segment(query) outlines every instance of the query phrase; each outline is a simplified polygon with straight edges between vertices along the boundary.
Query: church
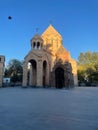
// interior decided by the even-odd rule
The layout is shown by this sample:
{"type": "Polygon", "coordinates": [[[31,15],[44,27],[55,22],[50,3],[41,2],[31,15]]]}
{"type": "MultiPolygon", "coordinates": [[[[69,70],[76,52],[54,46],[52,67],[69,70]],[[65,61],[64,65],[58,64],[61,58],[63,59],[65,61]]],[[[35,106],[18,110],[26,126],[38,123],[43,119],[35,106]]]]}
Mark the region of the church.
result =
{"type": "Polygon", "coordinates": [[[55,28],[51,25],[49,25],[47,29],[40,35],[38,33],[34,35],[30,42],[31,46],[31,49],[27,55],[25,56],[23,66],[23,79],[22,86],[24,87],[28,86],[37,87],[48,87],[61,88],[65,88],[70,87],[77,86],[78,82],[77,81],[77,64],[75,60],[71,58],[70,54],[64,47],[62,43],[62,37],[55,28]]]}
{"type": "Polygon", "coordinates": [[[4,68],[5,56],[1,55],[0,56],[0,87],[2,87],[2,84],[4,72],[4,68]]]}

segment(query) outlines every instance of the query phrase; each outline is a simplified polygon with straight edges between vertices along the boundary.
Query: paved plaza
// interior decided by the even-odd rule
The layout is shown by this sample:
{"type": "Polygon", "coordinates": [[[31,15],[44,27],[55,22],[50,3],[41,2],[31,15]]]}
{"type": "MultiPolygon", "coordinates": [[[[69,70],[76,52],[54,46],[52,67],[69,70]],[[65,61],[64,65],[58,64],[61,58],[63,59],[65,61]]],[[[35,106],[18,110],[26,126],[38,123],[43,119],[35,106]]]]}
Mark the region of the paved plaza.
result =
{"type": "Polygon", "coordinates": [[[30,88],[22,88],[20,87],[14,88],[8,87],[10,88],[0,88],[0,130],[98,130],[98,87],[81,87],[70,89],[58,89],[30,88]]]}

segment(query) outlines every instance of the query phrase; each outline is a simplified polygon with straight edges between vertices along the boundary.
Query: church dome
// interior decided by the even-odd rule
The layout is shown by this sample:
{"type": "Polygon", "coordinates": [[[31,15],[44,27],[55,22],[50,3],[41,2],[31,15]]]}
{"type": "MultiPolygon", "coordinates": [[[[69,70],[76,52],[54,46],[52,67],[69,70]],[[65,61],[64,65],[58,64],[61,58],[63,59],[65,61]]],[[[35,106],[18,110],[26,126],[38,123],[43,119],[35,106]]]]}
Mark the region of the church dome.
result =
{"type": "Polygon", "coordinates": [[[42,41],[43,43],[43,40],[39,34],[37,34],[30,40],[33,41],[42,41]]]}

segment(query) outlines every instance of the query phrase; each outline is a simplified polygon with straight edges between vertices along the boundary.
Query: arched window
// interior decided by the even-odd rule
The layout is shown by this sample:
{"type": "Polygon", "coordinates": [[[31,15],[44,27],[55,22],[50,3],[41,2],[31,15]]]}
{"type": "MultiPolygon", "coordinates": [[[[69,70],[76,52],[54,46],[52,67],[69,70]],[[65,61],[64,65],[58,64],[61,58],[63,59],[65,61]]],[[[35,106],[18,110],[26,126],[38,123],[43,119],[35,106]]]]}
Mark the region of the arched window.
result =
{"type": "Polygon", "coordinates": [[[36,47],[36,43],[34,41],[33,46],[34,50],[36,47]]]}
{"type": "Polygon", "coordinates": [[[37,49],[40,49],[40,42],[37,42],[37,49]]]}

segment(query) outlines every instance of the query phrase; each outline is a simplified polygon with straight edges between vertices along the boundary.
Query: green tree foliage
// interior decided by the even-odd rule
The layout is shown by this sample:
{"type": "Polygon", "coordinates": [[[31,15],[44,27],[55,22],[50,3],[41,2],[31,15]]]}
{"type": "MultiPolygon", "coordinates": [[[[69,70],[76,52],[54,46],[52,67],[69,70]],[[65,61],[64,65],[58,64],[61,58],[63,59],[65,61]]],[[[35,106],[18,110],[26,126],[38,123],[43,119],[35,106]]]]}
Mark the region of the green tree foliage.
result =
{"type": "Polygon", "coordinates": [[[13,60],[10,60],[6,68],[5,69],[5,77],[10,77],[12,82],[15,82],[13,83],[18,82],[22,82],[22,77],[23,73],[22,62],[16,59],[11,59],[13,60]]]}
{"type": "Polygon", "coordinates": [[[79,83],[84,82],[89,85],[92,85],[90,84],[98,82],[98,52],[93,52],[87,51],[89,52],[81,53],[80,54],[78,58],[78,77],[79,83]]]}

